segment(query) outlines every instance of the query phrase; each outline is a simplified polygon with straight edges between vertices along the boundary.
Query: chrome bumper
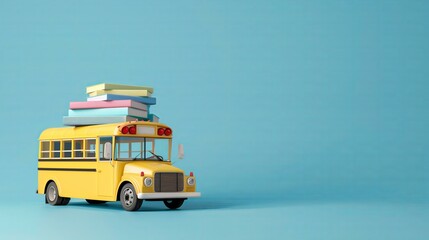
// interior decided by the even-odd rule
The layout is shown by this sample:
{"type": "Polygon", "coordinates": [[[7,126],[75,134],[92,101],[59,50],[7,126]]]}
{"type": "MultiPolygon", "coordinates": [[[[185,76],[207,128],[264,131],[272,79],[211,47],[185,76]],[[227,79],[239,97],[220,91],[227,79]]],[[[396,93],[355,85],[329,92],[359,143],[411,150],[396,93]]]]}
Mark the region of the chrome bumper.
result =
{"type": "Polygon", "coordinates": [[[138,199],[166,199],[185,198],[189,198],[200,197],[202,193],[198,192],[157,192],[155,193],[138,193],[137,196],[138,199]]]}

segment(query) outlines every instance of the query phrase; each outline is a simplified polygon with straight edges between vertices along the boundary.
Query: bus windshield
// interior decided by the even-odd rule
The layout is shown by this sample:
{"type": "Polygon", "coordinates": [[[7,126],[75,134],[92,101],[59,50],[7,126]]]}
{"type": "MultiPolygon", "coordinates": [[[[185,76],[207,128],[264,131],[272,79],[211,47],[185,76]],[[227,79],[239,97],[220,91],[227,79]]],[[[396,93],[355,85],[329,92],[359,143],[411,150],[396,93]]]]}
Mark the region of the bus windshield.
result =
{"type": "Polygon", "coordinates": [[[115,160],[128,160],[126,161],[135,160],[169,161],[169,139],[146,138],[142,137],[116,137],[115,146],[115,160]]]}

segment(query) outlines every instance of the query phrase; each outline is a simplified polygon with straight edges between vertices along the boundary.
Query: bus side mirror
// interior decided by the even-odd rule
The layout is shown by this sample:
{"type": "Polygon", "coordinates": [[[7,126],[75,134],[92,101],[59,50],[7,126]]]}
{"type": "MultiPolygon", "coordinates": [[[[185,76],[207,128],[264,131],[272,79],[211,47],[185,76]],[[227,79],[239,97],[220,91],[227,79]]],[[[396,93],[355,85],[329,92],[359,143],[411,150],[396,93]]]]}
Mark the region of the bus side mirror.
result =
{"type": "Polygon", "coordinates": [[[183,159],[184,157],[184,149],[183,144],[179,144],[178,147],[178,157],[179,159],[183,159]]]}
{"type": "Polygon", "coordinates": [[[104,146],[103,157],[105,159],[109,159],[110,161],[111,157],[112,149],[112,144],[110,142],[106,142],[105,144],[104,142],[104,146]]]}

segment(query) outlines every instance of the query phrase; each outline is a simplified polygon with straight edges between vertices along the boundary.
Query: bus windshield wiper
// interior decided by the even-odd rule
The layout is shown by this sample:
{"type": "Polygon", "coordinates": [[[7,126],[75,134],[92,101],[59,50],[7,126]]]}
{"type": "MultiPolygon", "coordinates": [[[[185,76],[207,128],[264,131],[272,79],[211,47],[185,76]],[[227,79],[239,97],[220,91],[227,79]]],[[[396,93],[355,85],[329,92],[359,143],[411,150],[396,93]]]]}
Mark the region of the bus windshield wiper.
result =
{"type": "Polygon", "coordinates": [[[154,155],[152,156],[155,156],[159,161],[163,161],[163,157],[155,154],[155,153],[149,150],[150,153],[154,155]]]}
{"type": "Polygon", "coordinates": [[[137,156],[132,159],[135,160],[140,156],[142,152],[140,152],[137,156]]]}

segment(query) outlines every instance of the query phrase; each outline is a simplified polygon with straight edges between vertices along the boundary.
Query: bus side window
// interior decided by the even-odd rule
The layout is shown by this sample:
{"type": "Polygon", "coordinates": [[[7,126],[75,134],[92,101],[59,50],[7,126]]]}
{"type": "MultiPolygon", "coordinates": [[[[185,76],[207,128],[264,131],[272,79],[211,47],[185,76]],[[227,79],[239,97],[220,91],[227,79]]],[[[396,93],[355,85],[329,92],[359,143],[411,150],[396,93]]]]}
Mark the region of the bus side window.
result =
{"type": "Polygon", "coordinates": [[[41,144],[41,153],[40,157],[43,158],[49,158],[50,148],[50,142],[48,141],[42,141],[41,144]]]}
{"type": "Polygon", "coordinates": [[[104,158],[104,144],[108,142],[112,143],[112,137],[100,137],[99,146],[99,160],[111,160],[109,159],[104,158]]]}
{"type": "Polygon", "coordinates": [[[83,156],[83,140],[74,140],[74,157],[77,158],[82,158],[83,156]]]}
{"type": "Polygon", "coordinates": [[[51,147],[52,151],[52,153],[51,157],[56,158],[60,158],[61,154],[60,155],[61,151],[61,141],[52,141],[51,147]]]}
{"type": "Polygon", "coordinates": [[[66,158],[71,158],[72,156],[72,141],[70,140],[67,140],[63,141],[63,157],[66,158]]]}
{"type": "Polygon", "coordinates": [[[89,139],[85,140],[85,157],[90,158],[95,158],[95,139],[89,139]]]}

